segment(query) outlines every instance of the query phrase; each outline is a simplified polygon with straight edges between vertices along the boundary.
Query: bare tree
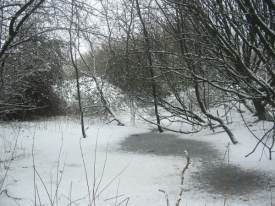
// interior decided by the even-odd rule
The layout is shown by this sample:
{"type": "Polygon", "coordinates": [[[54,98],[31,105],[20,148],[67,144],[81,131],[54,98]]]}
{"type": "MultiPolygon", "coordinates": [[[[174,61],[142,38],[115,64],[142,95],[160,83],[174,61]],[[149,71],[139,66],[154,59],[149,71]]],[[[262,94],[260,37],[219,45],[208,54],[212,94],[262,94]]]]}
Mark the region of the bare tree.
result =
{"type": "Polygon", "coordinates": [[[81,127],[82,137],[86,139],[86,135],[84,123],[84,116],[82,107],[81,96],[80,86],[79,79],[79,71],[77,53],[78,52],[80,43],[79,44],[80,38],[79,19],[79,14],[74,0],[72,0],[71,3],[71,15],[70,20],[69,35],[70,39],[69,43],[70,47],[69,49],[70,55],[70,59],[73,67],[75,71],[76,79],[77,95],[80,117],[81,127]]]}
{"type": "Polygon", "coordinates": [[[153,61],[150,49],[151,49],[151,46],[149,34],[146,27],[145,22],[142,15],[140,7],[140,4],[138,0],[136,0],[136,8],[138,16],[142,26],[142,30],[144,37],[144,44],[145,52],[147,60],[148,68],[150,72],[151,83],[153,100],[154,100],[154,108],[157,126],[159,132],[163,132],[163,129],[161,128],[160,119],[158,108],[158,101],[157,90],[155,80],[155,76],[153,68],[153,61]]]}
{"type": "Polygon", "coordinates": [[[93,60],[93,62],[94,63],[90,64],[88,62],[82,54],[81,51],[78,50],[81,60],[84,64],[85,67],[88,72],[89,73],[82,72],[83,74],[88,76],[92,78],[95,84],[97,92],[99,93],[99,97],[101,102],[104,109],[111,117],[112,118],[110,122],[115,121],[116,121],[119,126],[124,126],[124,125],[116,116],[112,110],[106,98],[105,97],[103,90],[103,82],[102,80],[100,81],[97,76],[96,73],[96,65],[95,60],[96,62],[95,52],[92,42],[87,35],[84,35],[85,40],[89,43],[89,50],[90,48],[89,54],[89,58],[93,60]]]}
{"type": "MultiPolygon", "coordinates": [[[[198,0],[192,10],[194,12],[192,20],[206,32],[208,37],[212,39],[213,45],[215,45],[215,49],[212,55],[215,60],[215,64],[220,64],[220,66],[215,68],[230,80],[230,84],[232,89],[226,88],[220,83],[212,81],[207,82],[215,87],[238,96],[241,99],[252,100],[257,115],[260,120],[272,120],[267,108],[274,107],[274,72],[271,67],[274,67],[274,12],[271,4],[264,1],[254,1],[211,1],[199,2],[198,0]]],[[[208,81],[200,75],[196,75],[201,81],[208,81]]]]}
{"type": "Polygon", "coordinates": [[[29,1],[22,3],[24,2],[18,3],[9,3],[6,1],[1,1],[2,4],[0,8],[1,10],[2,16],[1,23],[1,31],[3,32],[4,26],[5,27],[7,27],[8,33],[7,35],[3,35],[3,33],[1,35],[5,36],[7,38],[3,39],[1,37],[1,42],[0,59],[4,58],[3,57],[7,52],[14,40],[21,30],[24,24],[29,18],[45,1],[46,0],[29,0],[29,1]],[[9,13],[9,11],[13,11],[12,15],[6,17],[6,13],[9,13]],[[6,9],[8,9],[8,12],[7,11],[6,9]]]}
{"type": "Polygon", "coordinates": [[[24,113],[33,113],[44,110],[52,104],[53,107],[60,108],[56,105],[61,103],[51,87],[59,81],[62,75],[61,69],[64,62],[64,45],[62,40],[56,36],[54,32],[57,29],[55,20],[55,16],[51,16],[53,8],[50,1],[41,0],[15,1],[7,1],[5,0],[0,3],[0,10],[1,14],[0,19],[0,30],[1,34],[0,39],[0,103],[1,117],[6,118],[7,114],[20,113],[25,117],[24,113]],[[51,95],[50,101],[42,103],[43,96],[51,95]],[[43,95],[44,91],[48,95],[43,95]],[[40,101],[36,101],[41,97],[40,101]],[[44,53],[48,53],[46,56],[44,53]]]}
{"type": "Polygon", "coordinates": [[[9,49],[12,48],[13,44],[14,44],[16,39],[25,23],[44,2],[46,0],[28,0],[30,1],[15,3],[10,3],[7,1],[1,1],[0,9],[1,13],[1,23],[0,28],[1,26],[0,51],[0,77],[1,81],[0,86],[0,90],[3,86],[4,82],[4,70],[6,58],[9,56],[9,49]]]}

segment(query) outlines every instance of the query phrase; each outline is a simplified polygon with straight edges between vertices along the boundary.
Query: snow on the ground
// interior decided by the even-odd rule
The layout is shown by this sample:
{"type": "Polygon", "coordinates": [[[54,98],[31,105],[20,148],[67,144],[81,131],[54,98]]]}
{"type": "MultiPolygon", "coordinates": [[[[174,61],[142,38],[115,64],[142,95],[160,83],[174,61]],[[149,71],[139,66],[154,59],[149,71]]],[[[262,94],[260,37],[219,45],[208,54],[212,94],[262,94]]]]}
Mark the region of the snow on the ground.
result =
{"type": "MultiPolygon", "coordinates": [[[[141,154],[129,153],[119,150],[119,143],[130,135],[149,132],[148,126],[141,122],[135,127],[127,126],[123,127],[86,121],[87,139],[82,139],[78,120],[64,117],[35,122],[15,122],[7,124],[0,124],[0,158],[8,160],[11,155],[16,138],[18,138],[16,151],[9,167],[8,177],[5,181],[5,188],[0,197],[0,205],[7,206],[19,205],[24,206],[34,205],[34,199],[36,198],[37,205],[64,205],[89,205],[89,199],[93,203],[93,193],[97,194],[95,205],[121,205],[142,206],[166,205],[165,195],[158,190],[164,190],[168,193],[171,205],[174,205],[179,189],[180,171],[185,164],[185,158],[176,156],[158,156],[150,154],[141,154]],[[86,168],[85,172],[80,146],[81,144],[86,168]],[[36,182],[37,195],[34,195],[34,182],[36,182]],[[37,173],[34,179],[33,160],[37,173]],[[87,181],[89,186],[90,195],[88,195],[87,181]]],[[[275,172],[274,160],[270,161],[264,152],[260,160],[262,150],[258,149],[254,154],[246,158],[244,156],[251,151],[256,142],[255,140],[244,126],[240,118],[236,113],[234,123],[230,126],[240,144],[229,146],[230,153],[229,158],[230,163],[249,169],[262,170],[270,173],[275,172]]],[[[182,204],[195,206],[200,205],[231,205],[259,205],[258,197],[270,197],[270,193],[263,191],[256,197],[244,201],[225,196],[212,195],[208,193],[192,191],[192,182],[188,182],[190,178],[188,169],[185,180],[186,184],[182,204]]],[[[224,132],[214,134],[209,130],[204,130],[200,133],[189,135],[177,135],[181,138],[189,138],[212,143],[221,153],[225,153],[229,139],[224,132]]],[[[261,133],[262,123],[252,124],[251,129],[257,133],[261,133]]],[[[270,199],[263,202],[260,198],[260,205],[270,205],[270,199]]],[[[196,171],[196,166],[191,166],[190,171],[196,171]]],[[[0,172],[2,175],[4,170],[1,165],[0,172]]],[[[269,124],[264,127],[269,128],[269,124]]]]}
{"type": "MultiPolygon", "coordinates": [[[[239,144],[233,145],[230,140],[226,133],[221,129],[217,129],[214,133],[210,130],[206,130],[202,131],[199,135],[193,134],[186,136],[185,134],[185,138],[189,138],[202,141],[206,141],[211,143],[225,155],[228,162],[228,157],[226,153],[229,149],[229,162],[235,164],[241,165],[243,168],[250,169],[257,169],[269,172],[275,172],[275,167],[274,160],[270,161],[268,152],[260,143],[257,149],[252,154],[247,157],[244,156],[248,155],[253,149],[258,141],[249,131],[246,127],[239,113],[232,113],[232,123],[228,125],[238,142],[239,144]]],[[[260,139],[269,129],[273,127],[273,123],[269,122],[257,122],[257,118],[248,115],[244,117],[247,124],[252,132],[260,139]]],[[[273,156],[274,159],[274,153],[273,156]]]]}
{"type": "MultiPolygon", "coordinates": [[[[11,125],[1,125],[1,138],[8,138],[12,145],[12,143],[16,137],[15,133],[19,132],[18,147],[15,155],[17,158],[11,164],[6,185],[8,196],[16,198],[5,198],[5,194],[1,195],[0,201],[0,205],[15,205],[15,201],[22,205],[33,205],[34,197],[32,147],[34,139],[34,155],[35,167],[43,182],[36,175],[36,180],[39,193],[36,198],[38,203],[40,198],[42,203],[50,205],[50,201],[54,196],[57,186],[57,173],[58,179],[62,178],[58,192],[58,205],[69,205],[69,199],[79,205],[88,205],[87,188],[85,174],[81,157],[80,142],[82,146],[87,172],[90,190],[92,192],[94,179],[96,180],[95,187],[99,184],[102,174],[102,179],[98,189],[99,196],[96,205],[114,205],[116,200],[118,202],[125,200],[124,205],[127,199],[134,205],[160,204],[162,201],[162,195],[158,190],[166,187],[166,183],[170,181],[165,176],[174,176],[174,167],[167,167],[167,165],[173,165],[184,161],[180,158],[164,158],[160,159],[155,156],[143,156],[125,153],[116,152],[117,143],[131,134],[148,132],[148,130],[131,127],[123,127],[99,124],[89,126],[86,139],[81,139],[80,128],[78,122],[72,120],[62,119],[41,122],[15,123],[11,125]],[[94,167],[95,166],[96,174],[94,178],[94,167]],[[58,157],[61,150],[61,158],[58,157]],[[45,185],[48,191],[44,188],[43,183],[45,185]],[[118,195],[120,198],[113,198],[118,195]],[[71,187],[71,197],[69,196],[71,187]],[[51,198],[48,198],[48,192],[51,198]]],[[[172,178],[174,182],[176,185],[176,178],[172,178]]],[[[11,148],[6,152],[10,153],[11,148]]]]}
{"type": "MultiPolygon", "coordinates": [[[[224,163],[239,167],[245,171],[255,171],[272,177],[273,179],[269,186],[262,191],[259,190],[250,194],[242,195],[233,197],[227,194],[221,195],[205,193],[200,193],[199,196],[196,192],[192,192],[192,185],[187,184],[191,189],[190,196],[186,198],[186,205],[226,205],[230,206],[235,205],[260,205],[273,206],[274,204],[275,180],[274,182],[275,169],[274,152],[273,155],[273,159],[269,161],[269,155],[267,150],[260,144],[252,154],[247,157],[245,156],[250,153],[258,142],[258,141],[249,131],[246,127],[239,113],[233,113],[231,117],[232,119],[232,123],[228,125],[238,141],[239,144],[233,145],[225,132],[220,129],[216,129],[214,133],[209,130],[204,130],[197,134],[182,135],[178,136],[179,138],[196,140],[210,143],[224,156],[224,163]]],[[[250,129],[258,138],[263,136],[264,133],[274,126],[272,122],[257,122],[256,118],[249,115],[243,114],[246,122],[250,129]]]]}

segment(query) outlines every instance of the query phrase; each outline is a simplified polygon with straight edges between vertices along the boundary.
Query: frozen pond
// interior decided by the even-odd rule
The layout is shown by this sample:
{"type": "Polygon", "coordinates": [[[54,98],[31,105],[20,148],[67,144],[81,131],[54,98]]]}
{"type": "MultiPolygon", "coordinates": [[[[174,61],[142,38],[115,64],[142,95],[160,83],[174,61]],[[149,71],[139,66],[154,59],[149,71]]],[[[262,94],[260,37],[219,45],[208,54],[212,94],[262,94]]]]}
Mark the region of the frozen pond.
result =
{"type": "Polygon", "coordinates": [[[274,178],[261,171],[243,169],[238,166],[225,163],[224,159],[224,154],[220,154],[218,150],[210,144],[202,141],[187,139],[182,139],[170,134],[148,133],[133,135],[125,139],[121,144],[121,150],[144,154],[151,154],[163,156],[184,156],[184,152],[186,149],[189,153],[193,163],[192,165],[198,166],[196,171],[192,171],[192,166],[190,170],[191,174],[191,181],[195,189],[211,193],[212,194],[227,194],[237,196],[245,195],[259,191],[263,191],[268,190],[270,184],[274,178]]]}

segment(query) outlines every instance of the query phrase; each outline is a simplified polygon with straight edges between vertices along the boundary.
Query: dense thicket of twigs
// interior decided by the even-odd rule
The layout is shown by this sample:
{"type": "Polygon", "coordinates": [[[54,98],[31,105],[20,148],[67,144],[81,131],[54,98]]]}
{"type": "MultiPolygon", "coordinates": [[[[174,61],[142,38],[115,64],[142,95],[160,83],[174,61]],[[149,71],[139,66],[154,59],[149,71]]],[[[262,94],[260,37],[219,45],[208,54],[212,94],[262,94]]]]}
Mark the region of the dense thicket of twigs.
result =
{"type": "MultiPolygon", "coordinates": [[[[119,10],[111,9],[107,14],[109,18],[108,28],[110,37],[97,54],[99,58],[103,56],[108,56],[106,63],[110,65],[104,77],[138,100],[150,102],[155,106],[156,125],[161,126],[160,119],[164,119],[172,122],[179,121],[192,125],[193,130],[184,132],[188,133],[209,125],[212,129],[219,127],[223,128],[227,133],[233,143],[237,142],[232,133],[226,125],[220,114],[216,114],[211,108],[225,107],[229,110],[239,104],[243,105],[260,120],[274,121],[272,113],[274,106],[274,73],[274,14],[274,2],[257,0],[250,1],[244,0],[194,0],[190,1],[180,0],[159,0],[149,1],[134,0],[130,1],[121,1],[119,10]],[[160,106],[166,113],[158,112],[160,106]]],[[[102,1],[110,7],[115,8],[116,4],[112,4],[107,1],[102,1]]],[[[97,70],[102,71],[99,65],[97,70]]]]}
{"type": "Polygon", "coordinates": [[[64,63],[64,45],[62,41],[54,37],[54,35],[45,32],[49,29],[50,18],[47,12],[46,3],[44,0],[31,0],[29,1],[1,1],[0,8],[1,13],[0,22],[0,81],[0,118],[5,120],[14,119],[26,119],[35,116],[59,114],[62,109],[63,103],[59,96],[55,92],[53,86],[62,80],[62,66],[64,63]]]}

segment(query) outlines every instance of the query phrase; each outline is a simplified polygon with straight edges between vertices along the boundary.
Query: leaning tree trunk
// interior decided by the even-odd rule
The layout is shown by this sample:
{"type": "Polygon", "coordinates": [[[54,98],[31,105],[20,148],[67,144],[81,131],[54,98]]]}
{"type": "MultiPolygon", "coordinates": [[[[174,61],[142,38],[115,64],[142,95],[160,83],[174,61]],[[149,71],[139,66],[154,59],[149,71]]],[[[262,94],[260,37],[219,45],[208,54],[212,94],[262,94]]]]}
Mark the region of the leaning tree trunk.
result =
{"type": "Polygon", "coordinates": [[[200,96],[199,87],[198,82],[195,81],[195,91],[197,100],[200,108],[202,112],[203,113],[207,116],[206,117],[219,123],[220,125],[228,135],[230,139],[233,144],[237,144],[238,142],[235,138],[233,133],[231,131],[224,123],[220,118],[213,115],[208,112],[207,111],[205,106],[200,96]]]}

